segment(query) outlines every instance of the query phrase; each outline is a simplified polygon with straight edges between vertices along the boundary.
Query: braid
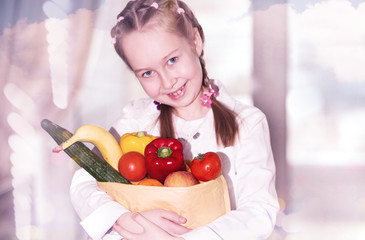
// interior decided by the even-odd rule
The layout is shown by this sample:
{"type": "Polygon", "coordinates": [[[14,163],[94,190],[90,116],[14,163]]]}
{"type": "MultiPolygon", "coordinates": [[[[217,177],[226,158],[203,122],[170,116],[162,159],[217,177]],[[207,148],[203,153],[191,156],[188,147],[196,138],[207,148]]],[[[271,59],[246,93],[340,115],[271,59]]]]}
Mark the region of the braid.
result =
{"type": "Polygon", "coordinates": [[[216,141],[226,147],[234,145],[236,137],[239,132],[239,126],[236,120],[236,113],[220,102],[216,98],[212,96],[211,98],[212,102],[212,108],[214,117],[214,121],[216,137],[216,141]]]}
{"type": "MultiPolygon", "coordinates": [[[[214,123],[217,143],[221,143],[225,147],[234,145],[235,140],[237,133],[238,135],[239,128],[238,124],[236,120],[236,114],[230,109],[220,102],[213,96],[211,96],[212,103],[212,107],[214,118],[214,123]]],[[[203,87],[209,87],[209,80],[207,72],[205,65],[205,61],[203,57],[203,51],[199,58],[202,69],[203,77],[203,87]]]]}
{"type": "Polygon", "coordinates": [[[172,118],[172,114],[173,108],[170,106],[163,104],[161,104],[159,120],[160,120],[160,136],[162,137],[169,138],[173,138],[175,137],[175,133],[172,118]]]}
{"type": "Polygon", "coordinates": [[[208,87],[208,80],[209,80],[207,71],[205,65],[205,61],[203,57],[204,51],[202,50],[201,56],[199,58],[202,70],[202,81],[203,87],[208,87]]]}

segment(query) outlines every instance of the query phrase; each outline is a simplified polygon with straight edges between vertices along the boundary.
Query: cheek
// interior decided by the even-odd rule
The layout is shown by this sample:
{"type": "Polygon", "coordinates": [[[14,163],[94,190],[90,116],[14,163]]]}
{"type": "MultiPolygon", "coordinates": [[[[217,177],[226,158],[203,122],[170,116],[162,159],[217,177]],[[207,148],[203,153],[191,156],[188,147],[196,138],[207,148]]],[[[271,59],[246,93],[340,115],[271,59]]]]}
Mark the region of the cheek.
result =
{"type": "Polygon", "coordinates": [[[200,86],[202,85],[202,75],[203,77],[202,69],[200,63],[198,63],[198,64],[194,66],[196,67],[190,69],[191,79],[193,79],[195,85],[200,86]]]}
{"type": "Polygon", "coordinates": [[[159,90],[157,86],[157,84],[153,84],[153,82],[141,81],[139,81],[142,87],[148,96],[154,99],[155,99],[156,96],[158,96],[159,90]]]}
{"type": "Polygon", "coordinates": [[[198,81],[202,80],[202,74],[203,76],[201,64],[199,58],[195,57],[193,60],[194,67],[192,71],[194,71],[194,75],[200,80],[198,81]]]}
{"type": "Polygon", "coordinates": [[[201,80],[202,78],[202,71],[199,59],[198,59],[192,58],[194,59],[190,59],[189,63],[184,65],[180,70],[181,77],[182,76],[188,79],[197,79],[201,80]]]}

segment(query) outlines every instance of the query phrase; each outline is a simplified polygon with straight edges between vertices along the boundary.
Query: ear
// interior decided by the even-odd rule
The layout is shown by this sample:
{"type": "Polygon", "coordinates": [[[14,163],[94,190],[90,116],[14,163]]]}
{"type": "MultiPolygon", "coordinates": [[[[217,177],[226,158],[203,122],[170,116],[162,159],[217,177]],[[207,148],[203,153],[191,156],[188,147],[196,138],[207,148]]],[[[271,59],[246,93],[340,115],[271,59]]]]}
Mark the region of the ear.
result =
{"type": "Polygon", "coordinates": [[[200,57],[202,53],[203,49],[203,44],[202,39],[199,32],[197,28],[194,28],[194,43],[193,41],[195,49],[195,50],[198,56],[200,57]]]}

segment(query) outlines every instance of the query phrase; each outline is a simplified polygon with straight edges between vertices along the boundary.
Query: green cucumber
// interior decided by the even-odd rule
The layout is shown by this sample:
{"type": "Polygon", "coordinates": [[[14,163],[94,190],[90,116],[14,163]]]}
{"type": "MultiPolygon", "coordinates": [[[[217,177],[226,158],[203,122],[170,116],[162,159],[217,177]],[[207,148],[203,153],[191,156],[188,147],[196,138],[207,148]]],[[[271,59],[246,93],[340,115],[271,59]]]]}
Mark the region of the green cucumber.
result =
{"type": "MultiPolygon", "coordinates": [[[[113,182],[129,184],[131,183],[126,179],[108,163],[99,157],[87,147],[83,142],[77,142],[64,150],[79,166],[83,168],[99,182],[113,182]]],[[[41,122],[42,127],[56,142],[59,145],[70,138],[73,134],[67,130],[61,127],[47,119],[43,119],[41,122]]]]}

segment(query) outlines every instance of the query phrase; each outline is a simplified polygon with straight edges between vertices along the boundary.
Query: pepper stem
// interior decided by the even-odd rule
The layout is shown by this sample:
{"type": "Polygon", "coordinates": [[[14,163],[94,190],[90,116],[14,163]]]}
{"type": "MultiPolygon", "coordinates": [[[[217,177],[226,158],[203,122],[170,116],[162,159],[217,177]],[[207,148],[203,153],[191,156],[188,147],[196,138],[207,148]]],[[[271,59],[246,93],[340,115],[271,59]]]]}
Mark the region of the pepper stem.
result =
{"type": "Polygon", "coordinates": [[[162,147],[157,150],[157,155],[162,158],[164,158],[168,157],[172,154],[173,150],[172,152],[171,148],[167,147],[162,147]]]}
{"type": "Polygon", "coordinates": [[[135,134],[136,137],[141,137],[145,136],[145,132],[144,131],[140,131],[135,134]]]}

